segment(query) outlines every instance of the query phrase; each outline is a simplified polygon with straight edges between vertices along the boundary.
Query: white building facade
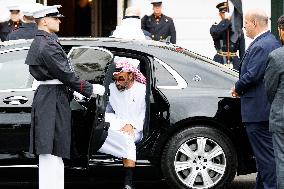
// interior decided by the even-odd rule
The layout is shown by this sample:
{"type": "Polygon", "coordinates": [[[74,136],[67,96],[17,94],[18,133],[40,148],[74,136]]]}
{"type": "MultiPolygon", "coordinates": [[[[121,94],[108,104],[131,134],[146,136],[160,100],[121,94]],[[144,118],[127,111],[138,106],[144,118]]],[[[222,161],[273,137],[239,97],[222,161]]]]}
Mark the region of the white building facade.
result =
{"type": "MultiPolygon", "coordinates": [[[[214,22],[219,21],[218,14],[218,10],[216,7],[217,4],[224,1],[218,0],[163,0],[163,10],[162,8],[164,14],[173,18],[175,24],[177,35],[177,45],[181,46],[195,52],[208,57],[213,58],[215,51],[212,38],[209,32],[211,26],[214,22]]],[[[271,0],[242,0],[243,10],[244,14],[248,9],[258,8],[262,9],[267,12],[270,19],[271,15],[271,0]]],[[[139,6],[142,12],[141,16],[152,13],[152,7],[149,0],[128,0],[128,6],[139,6]]],[[[250,39],[246,39],[246,47],[250,43],[250,39]]]]}

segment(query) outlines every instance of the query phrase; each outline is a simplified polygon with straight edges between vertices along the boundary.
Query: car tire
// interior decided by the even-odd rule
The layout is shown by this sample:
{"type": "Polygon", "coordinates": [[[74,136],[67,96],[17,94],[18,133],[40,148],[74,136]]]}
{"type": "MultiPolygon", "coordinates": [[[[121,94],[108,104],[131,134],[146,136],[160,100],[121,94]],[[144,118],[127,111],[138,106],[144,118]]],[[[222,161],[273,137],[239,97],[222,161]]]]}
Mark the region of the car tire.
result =
{"type": "Polygon", "coordinates": [[[237,157],[235,149],[230,139],[225,134],[218,130],[207,126],[200,125],[184,129],[173,135],[167,143],[163,151],[161,162],[161,167],[164,177],[171,188],[178,189],[192,189],[226,188],[231,183],[235,176],[237,167],[237,157]]]}

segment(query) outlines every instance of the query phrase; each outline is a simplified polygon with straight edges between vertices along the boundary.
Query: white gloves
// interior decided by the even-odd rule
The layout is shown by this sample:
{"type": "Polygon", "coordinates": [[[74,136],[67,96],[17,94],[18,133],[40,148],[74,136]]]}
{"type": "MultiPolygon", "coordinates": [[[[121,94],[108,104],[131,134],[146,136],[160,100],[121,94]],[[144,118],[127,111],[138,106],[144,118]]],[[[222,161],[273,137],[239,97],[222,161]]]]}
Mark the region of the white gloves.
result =
{"type": "Polygon", "coordinates": [[[225,12],[224,14],[226,15],[224,16],[226,20],[227,18],[229,21],[232,15],[231,13],[225,12]]]}
{"type": "Polygon", "coordinates": [[[99,84],[93,84],[93,94],[97,95],[95,94],[97,94],[101,96],[103,96],[105,92],[105,87],[99,84]]]}
{"type": "Polygon", "coordinates": [[[84,99],[85,97],[85,96],[75,91],[74,90],[73,95],[75,98],[75,100],[80,100],[80,101],[84,99]]]}
{"type": "MultiPolygon", "coordinates": [[[[101,85],[97,84],[93,84],[93,94],[97,95],[97,94],[101,96],[104,95],[105,89],[105,87],[101,85]]],[[[85,97],[85,96],[75,91],[74,90],[73,94],[76,100],[82,100],[87,97],[85,97]]]]}

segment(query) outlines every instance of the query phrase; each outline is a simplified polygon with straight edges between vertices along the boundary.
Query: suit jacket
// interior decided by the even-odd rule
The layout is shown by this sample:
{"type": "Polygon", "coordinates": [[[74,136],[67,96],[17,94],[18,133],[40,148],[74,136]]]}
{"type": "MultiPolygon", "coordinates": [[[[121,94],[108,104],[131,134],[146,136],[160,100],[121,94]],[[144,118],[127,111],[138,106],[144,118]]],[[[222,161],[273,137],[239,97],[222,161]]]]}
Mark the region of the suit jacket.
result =
{"type": "Polygon", "coordinates": [[[264,87],[264,75],[267,63],[268,58],[268,54],[275,49],[280,47],[280,44],[274,36],[268,31],[259,36],[251,43],[244,56],[241,62],[240,77],[235,86],[236,92],[240,95],[241,99],[241,113],[243,122],[255,122],[268,121],[269,117],[270,105],[267,99],[267,96],[264,87]]]}
{"type": "Polygon", "coordinates": [[[284,58],[283,60],[284,54],[284,47],[275,50],[271,52],[268,58],[268,65],[266,69],[264,78],[265,88],[267,93],[268,99],[271,104],[271,108],[270,112],[269,121],[270,131],[273,132],[284,132],[284,58]]]}

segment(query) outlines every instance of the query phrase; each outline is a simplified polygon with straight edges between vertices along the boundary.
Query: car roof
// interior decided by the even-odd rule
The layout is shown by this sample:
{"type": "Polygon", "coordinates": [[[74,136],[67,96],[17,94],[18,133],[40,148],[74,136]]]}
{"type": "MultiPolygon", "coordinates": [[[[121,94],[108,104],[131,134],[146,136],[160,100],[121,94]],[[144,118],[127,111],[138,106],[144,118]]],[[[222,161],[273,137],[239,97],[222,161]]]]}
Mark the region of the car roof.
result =
{"type": "MultiPolygon", "coordinates": [[[[90,37],[62,37],[58,39],[63,46],[93,46],[113,48],[117,48],[130,49],[136,51],[142,52],[154,56],[158,56],[161,54],[161,50],[166,50],[178,53],[186,54],[188,56],[194,59],[197,59],[214,65],[221,68],[231,75],[238,76],[237,72],[226,67],[218,63],[207,57],[194,52],[174,44],[169,43],[169,44],[157,41],[151,40],[138,40],[132,39],[134,40],[127,39],[108,37],[102,37],[98,38],[90,37]]],[[[31,44],[34,39],[24,40],[16,40],[4,42],[0,42],[0,55],[7,50],[14,49],[28,48],[31,44]]]]}

